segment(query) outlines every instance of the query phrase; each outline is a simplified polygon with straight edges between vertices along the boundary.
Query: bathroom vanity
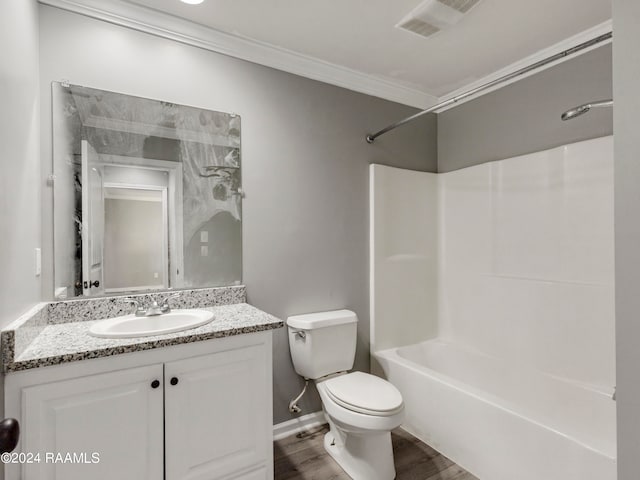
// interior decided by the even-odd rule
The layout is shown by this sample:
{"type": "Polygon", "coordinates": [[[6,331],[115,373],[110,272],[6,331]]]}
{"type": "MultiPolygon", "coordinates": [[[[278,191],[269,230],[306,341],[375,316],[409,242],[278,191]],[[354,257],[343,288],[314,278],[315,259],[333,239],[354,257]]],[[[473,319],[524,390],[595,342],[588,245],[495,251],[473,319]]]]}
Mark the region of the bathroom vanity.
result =
{"type": "Polygon", "coordinates": [[[47,187],[53,190],[52,290],[43,296],[60,300],[39,305],[2,330],[2,354],[5,377],[5,415],[20,421],[20,441],[5,470],[7,480],[113,480],[260,480],[273,478],[272,439],[272,343],[270,330],[284,326],[280,320],[247,304],[245,287],[241,285],[242,268],[241,120],[238,115],[53,81],[52,86],[52,168],[47,187]]]}
{"type": "MultiPolygon", "coordinates": [[[[87,319],[87,310],[114,312],[115,304],[107,298],[45,304],[27,318],[19,319],[2,332],[6,374],[5,383],[6,416],[18,418],[23,429],[16,453],[23,454],[20,462],[6,465],[6,479],[126,479],[139,480],[226,479],[259,480],[273,478],[272,451],[272,372],[271,329],[283,326],[280,320],[245,303],[204,306],[191,296],[184,296],[191,304],[214,313],[212,322],[190,330],[151,337],[110,339],[92,337],[87,331],[97,322],[87,319]],[[78,302],[94,302],[88,307],[78,302]]],[[[243,293],[233,292],[229,301],[244,300],[244,286],[215,289],[219,304],[221,292],[239,288],[243,293]]]]}

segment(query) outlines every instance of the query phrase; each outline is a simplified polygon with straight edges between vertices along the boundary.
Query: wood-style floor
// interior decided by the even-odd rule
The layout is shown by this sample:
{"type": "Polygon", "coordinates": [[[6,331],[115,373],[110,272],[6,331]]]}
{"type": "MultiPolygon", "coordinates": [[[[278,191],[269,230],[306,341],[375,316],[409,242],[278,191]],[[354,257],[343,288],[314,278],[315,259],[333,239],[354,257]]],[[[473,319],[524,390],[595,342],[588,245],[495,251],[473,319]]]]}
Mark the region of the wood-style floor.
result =
{"type": "MultiPolygon", "coordinates": [[[[323,426],[301,434],[285,438],[274,443],[275,480],[346,480],[350,479],[326,452],[323,445],[323,436],[328,430],[328,426],[323,426]]],[[[392,438],[397,480],[479,480],[430,447],[401,429],[392,432],[392,438]]]]}

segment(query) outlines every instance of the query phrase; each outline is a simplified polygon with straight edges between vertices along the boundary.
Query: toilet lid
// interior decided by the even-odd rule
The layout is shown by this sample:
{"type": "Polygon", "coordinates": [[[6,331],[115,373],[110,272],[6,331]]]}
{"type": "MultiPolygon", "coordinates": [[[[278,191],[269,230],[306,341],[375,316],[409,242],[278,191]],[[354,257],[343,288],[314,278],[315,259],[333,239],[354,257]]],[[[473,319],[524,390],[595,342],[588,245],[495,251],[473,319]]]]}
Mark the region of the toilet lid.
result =
{"type": "Polygon", "coordinates": [[[403,409],[403,399],[398,389],[389,382],[376,376],[360,372],[354,372],[332,378],[324,382],[325,391],[339,405],[350,410],[362,413],[383,416],[393,415],[403,409]]]}

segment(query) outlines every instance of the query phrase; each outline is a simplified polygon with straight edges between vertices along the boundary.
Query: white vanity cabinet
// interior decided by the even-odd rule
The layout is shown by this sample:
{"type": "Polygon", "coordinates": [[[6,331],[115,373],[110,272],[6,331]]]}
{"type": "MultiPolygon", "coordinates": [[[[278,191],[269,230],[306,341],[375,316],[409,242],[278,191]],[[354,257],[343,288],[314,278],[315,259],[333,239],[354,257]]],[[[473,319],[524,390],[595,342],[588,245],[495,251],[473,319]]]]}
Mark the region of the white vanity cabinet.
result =
{"type": "Polygon", "coordinates": [[[264,406],[271,403],[266,394],[268,389],[267,378],[264,374],[265,350],[258,345],[230,351],[165,363],[165,416],[166,480],[203,480],[223,478],[252,465],[266,464],[268,458],[272,457],[272,444],[264,441],[266,437],[272,438],[272,426],[264,421],[264,406]]]}
{"type": "Polygon", "coordinates": [[[41,457],[38,462],[24,464],[24,479],[50,479],[83,480],[90,478],[136,478],[142,480],[163,479],[163,427],[162,423],[163,407],[163,393],[160,387],[155,389],[150,386],[154,379],[162,380],[163,365],[153,365],[24,387],[22,391],[23,411],[22,424],[22,452],[40,452],[41,457]],[[87,463],[52,463],[58,459],[46,459],[47,453],[81,453],[87,463]],[[94,452],[99,453],[98,463],[90,463],[94,452]]]}
{"type": "Polygon", "coordinates": [[[260,332],[77,362],[7,374],[5,382],[6,415],[19,419],[22,432],[17,452],[40,455],[40,463],[6,465],[6,480],[112,480],[271,480],[273,476],[272,439],[271,332],[260,332]],[[45,454],[85,454],[85,463],[55,463],[45,461],[45,454]],[[100,455],[98,464],[91,456],[94,451],[100,455]]]}

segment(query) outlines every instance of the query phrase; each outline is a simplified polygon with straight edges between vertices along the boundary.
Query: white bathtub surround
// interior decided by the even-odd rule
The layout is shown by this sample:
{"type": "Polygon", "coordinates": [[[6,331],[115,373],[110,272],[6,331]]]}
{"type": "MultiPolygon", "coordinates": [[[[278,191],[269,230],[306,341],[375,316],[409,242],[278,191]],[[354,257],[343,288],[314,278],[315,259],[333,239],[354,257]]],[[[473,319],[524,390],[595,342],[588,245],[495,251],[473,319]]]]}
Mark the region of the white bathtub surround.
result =
{"type": "Polygon", "coordinates": [[[444,336],[493,355],[562,377],[610,389],[615,385],[614,260],[613,205],[613,138],[605,137],[537,153],[451,172],[440,176],[439,200],[440,204],[440,253],[442,264],[440,272],[440,332],[444,336]]]}
{"type": "Polygon", "coordinates": [[[561,480],[615,480],[615,404],[611,398],[614,381],[613,160],[612,137],[606,137],[438,175],[372,166],[371,270],[372,352],[388,379],[401,390],[407,409],[407,429],[480,478],[492,480],[561,480]],[[425,235],[427,227],[436,237],[425,235]]]}
{"type": "Polygon", "coordinates": [[[412,343],[419,339],[431,338],[437,334],[438,296],[438,207],[437,199],[438,175],[371,164],[370,171],[370,253],[371,351],[412,343]],[[402,322],[395,321],[399,317],[404,318],[402,322]]]}

